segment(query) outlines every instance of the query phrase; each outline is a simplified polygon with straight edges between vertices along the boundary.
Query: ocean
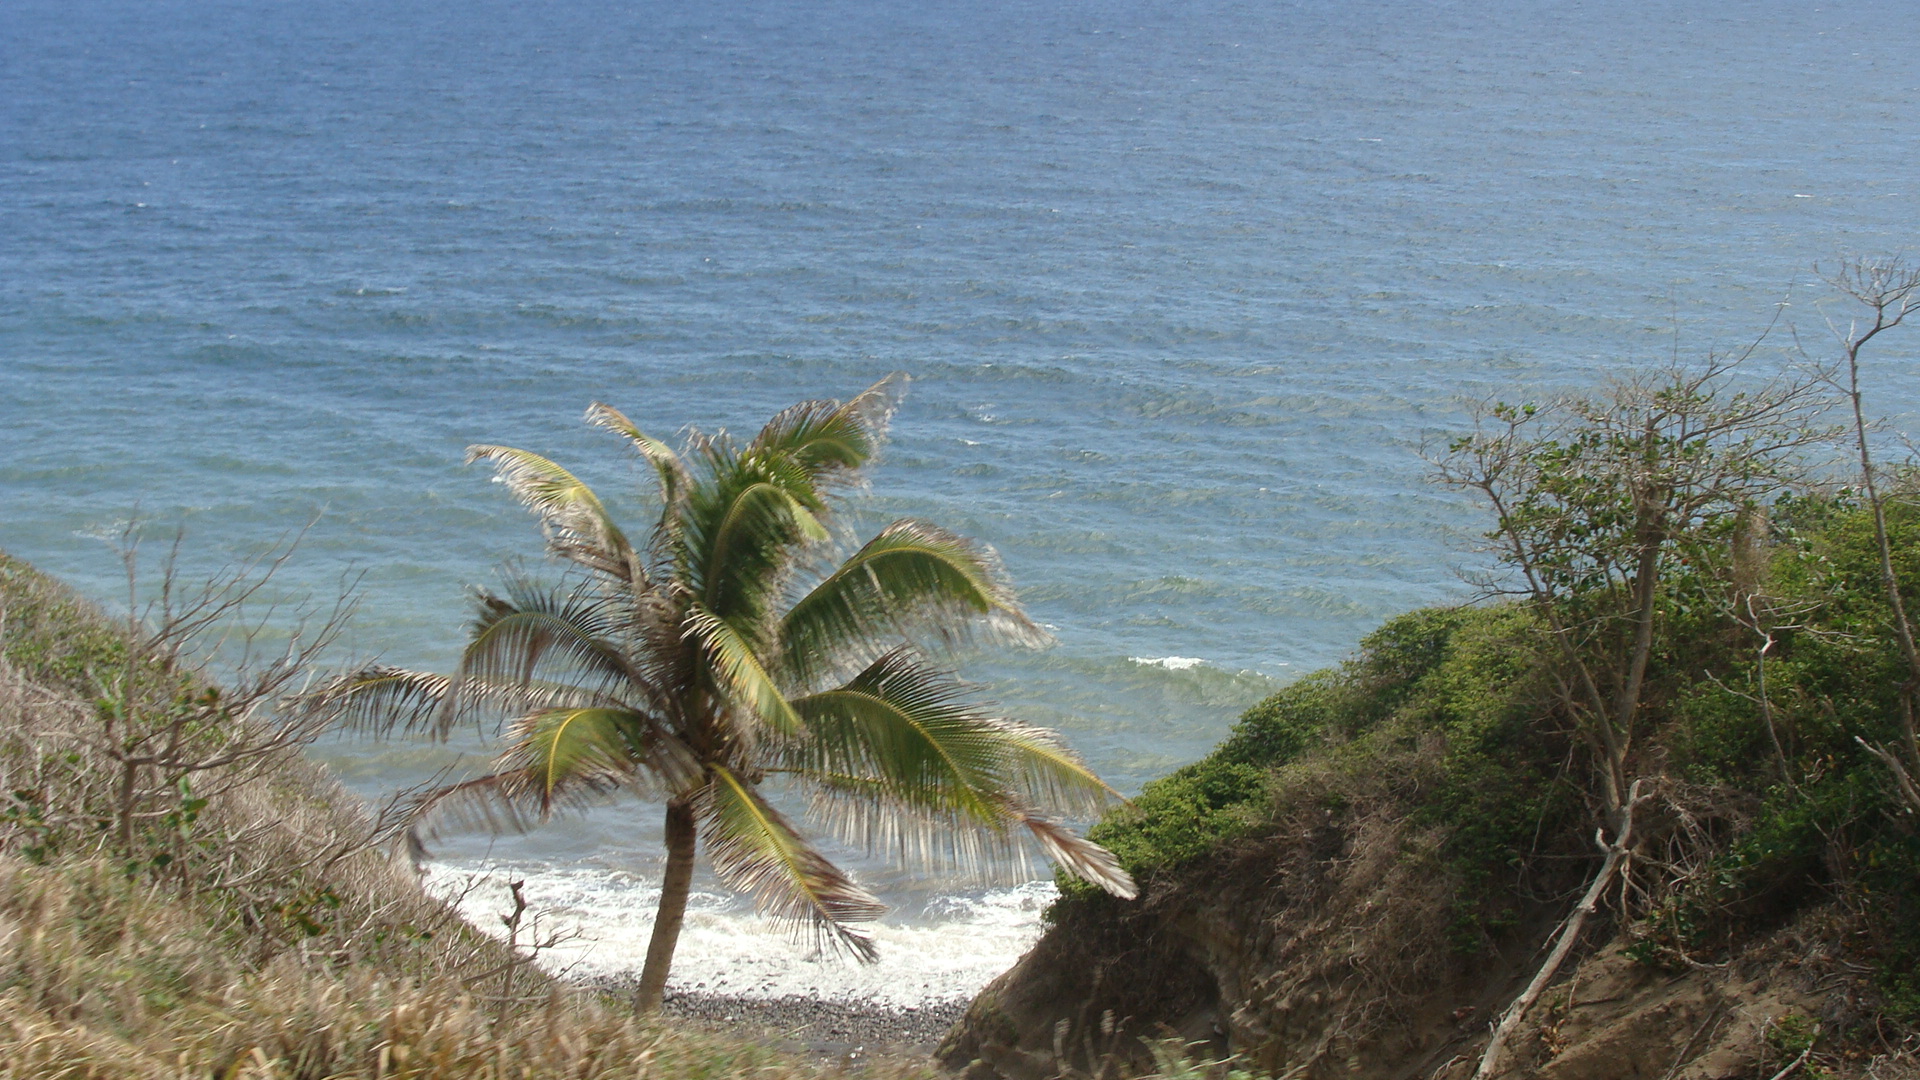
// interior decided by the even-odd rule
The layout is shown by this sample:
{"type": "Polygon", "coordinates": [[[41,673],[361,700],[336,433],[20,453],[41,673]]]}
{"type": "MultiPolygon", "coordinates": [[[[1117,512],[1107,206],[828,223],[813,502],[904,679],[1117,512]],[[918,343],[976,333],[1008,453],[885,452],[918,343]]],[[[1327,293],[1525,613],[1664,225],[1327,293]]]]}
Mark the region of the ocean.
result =
{"type": "MultiPolygon", "coordinates": [[[[1123,792],[1205,753],[1242,709],[1302,673],[1337,661],[1389,615],[1466,598],[1481,519],[1469,501],[1428,484],[1422,455],[1462,429],[1472,400],[1582,391],[1637,365],[1740,349],[1788,304],[1756,362],[1763,370],[1832,354],[1814,263],[1914,246],[1920,33],[1906,4],[1487,2],[742,2],[693,8],[654,2],[8,0],[0,9],[0,545],[113,605],[124,591],[109,540],[132,519],[159,535],[184,527],[187,569],[198,573],[304,532],[280,587],[325,598],[358,574],[365,598],[342,653],[443,670],[458,654],[470,585],[493,582],[504,560],[540,565],[537,529],[461,452],[474,441],[522,445],[572,465],[638,526],[642,484],[615,441],[579,423],[588,402],[604,399],[662,437],[693,427],[747,432],[794,400],[850,395],[894,370],[914,380],[857,523],[923,516],[993,544],[1057,644],[1042,653],[980,652],[962,669],[1011,715],[1056,727],[1123,792]]],[[[914,1002],[968,995],[1030,942],[1050,885],[925,879],[858,860],[859,873],[893,903],[874,969],[812,956],[706,881],[675,974],[680,988],[914,1002]]],[[[487,924],[506,877],[520,878],[578,971],[615,972],[638,963],[658,857],[658,810],[629,802],[516,838],[444,837],[432,874],[487,924]]],[[[317,749],[353,789],[374,798],[483,749],[472,739],[449,746],[335,741],[317,749]]],[[[1899,430],[1920,404],[1909,339],[1890,341],[1869,402],[1899,430]]]]}

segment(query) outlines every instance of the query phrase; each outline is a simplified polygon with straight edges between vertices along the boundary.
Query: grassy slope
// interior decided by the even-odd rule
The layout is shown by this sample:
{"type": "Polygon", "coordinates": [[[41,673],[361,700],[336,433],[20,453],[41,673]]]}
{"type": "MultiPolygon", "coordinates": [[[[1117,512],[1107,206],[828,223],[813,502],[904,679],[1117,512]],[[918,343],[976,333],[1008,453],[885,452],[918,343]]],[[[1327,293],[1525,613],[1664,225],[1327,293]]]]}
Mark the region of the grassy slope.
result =
{"type": "MultiPolygon", "coordinates": [[[[120,849],[106,826],[110,765],[99,752],[104,697],[125,658],[124,634],[85,602],[17,560],[0,555],[0,1078],[27,1077],[652,1077],[809,1077],[823,1072],[745,1041],[679,1032],[638,1021],[619,1006],[563,989],[421,892],[411,872],[356,844],[368,825],[363,813],[318,767],[291,753],[203,804],[184,790],[177,808],[147,824],[134,851],[120,849]]],[[[924,1071],[905,1065],[882,1076],[924,1071]]]]}

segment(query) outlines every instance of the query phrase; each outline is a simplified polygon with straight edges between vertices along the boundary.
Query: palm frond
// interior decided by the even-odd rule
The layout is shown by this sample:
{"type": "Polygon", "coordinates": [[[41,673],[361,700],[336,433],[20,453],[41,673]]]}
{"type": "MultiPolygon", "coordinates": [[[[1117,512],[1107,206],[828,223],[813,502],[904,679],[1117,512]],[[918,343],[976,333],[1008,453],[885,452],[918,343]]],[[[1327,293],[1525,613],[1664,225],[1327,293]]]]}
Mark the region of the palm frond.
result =
{"type": "Polygon", "coordinates": [[[460,706],[454,722],[470,717],[477,718],[483,713],[508,720],[535,712],[562,708],[613,708],[637,710],[643,706],[629,699],[643,695],[623,694],[620,687],[609,687],[603,690],[575,682],[560,682],[537,679],[495,683],[469,678],[462,682],[459,689],[460,706]]]}
{"type": "Polygon", "coordinates": [[[424,790],[405,800],[400,808],[408,836],[418,845],[420,837],[437,838],[445,828],[460,831],[481,830],[496,834],[526,832],[536,824],[520,794],[525,788],[525,778],[518,773],[500,774],[495,773],[424,790]]]}
{"type": "Polygon", "coordinates": [[[908,383],[907,375],[895,372],[844,404],[830,399],[803,402],[780,412],[761,429],[748,452],[788,458],[801,465],[814,485],[825,490],[857,483],[862,469],[873,460],[885,439],[887,427],[908,383]]]}
{"type": "Polygon", "coordinates": [[[996,796],[1004,764],[990,718],[978,712],[965,699],[962,688],[939,672],[908,669],[905,656],[896,652],[877,662],[845,686],[795,699],[792,704],[804,723],[804,736],[785,747],[786,764],[804,775],[812,773],[871,780],[890,803],[928,813],[954,815],[994,828],[1003,823],[996,796]]]}
{"type": "Polygon", "coordinates": [[[551,813],[557,800],[576,795],[602,795],[628,785],[633,779],[653,724],[645,715],[627,710],[600,708],[544,710],[518,719],[509,729],[510,746],[497,758],[498,775],[519,777],[510,793],[537,806],[543,819],[551,813]]]}
{"type": "Polygon", "coordinates": [[[883,914],[886,907],[835,867],[747,783],[724,767],[714,766],[711,782],[702,794],[705,839],[714,869],[728,884],[753,894],[761,912],[812,933],[820,944],[849,953],[868,963],[878,956],[870,937],[850,924],[869,922],[883,914]]]}
{"type": "Polygon", "coordinates": [[[553,533],[550,550],[556,555],[625,580],[637,564],[630,545],[593,491],[564,468],[539,455],[508,447],[484,444],[467,447],[467,463],[486,459],[494,465],[496,480],[508,487],[515,497],[536,514],[553,533]]]}
{"type": "Polygon", "coordinates": [[[1112,852],[1051,820],[1036,816],[1025,816],[1023,823],[1050,858],[1067,871],[1121,899],[1133,899],[1139,894],[1137,885],[1112,852]]]}
{"type": "Polygon", "coordinates": [[[509,731],[510,745],[495,761],[495,772],[454,783],[425,787],[402,799],[399,809],[408,836],[418,845],[421,836],[436,837],[443,828],[521,834],[561,810],[581,810],[603,803],[618,790],[635,790],[646,796],[685,790],[702,775],[695,755],[642,714],[618,708],[555,708],[529,714],[516,720],[509,731]]]}
{"type": "Polygon", "coordinates": [[[830,538],[816,511],[793,490],[792,478],[768,476],[778,462],[743,465],[744,476],[729,477],[728,490],[719,491],[689,533],[689,546],[699,559],[689,582],[698,590],[704,603],[718,613],[759,619],[765,617],[800,549],[830,538]]]}
{"type": "Polygon", "coordinates": [[[969,700],[964,687],[945,672],[925,664],[904,648],[881,658],[845,686],[794,700],[807,729],[805,735],[783,747],[786,764],[816,786],[815,812],[844,839],[919,865],[941,864],[984,876],[1025,866],[1015,838],[1023,827],[1064,867],[1105,887],[1117,881],[1098,848],[1056,825],[1047,811],[1086,814],[1118,796],[1047,732],[990,716],[969,700]]]}
{"type": "Polygon", "coordinates": [[[494,834],[518,834],[528,832],[560,809],[581,810],[606,802],[610,789],[573,785],[558,790],[543,810],[535,796],[537,780],[522,769],[492,773],[449,784],[427,788],[404,799],[396,809],[405,824],[404,833],[417,853],[425,850],[424,840],[438,838],[447,831],[462,832],[482,831],[494,834]]]}
{"type": "MultiPolygon", "coordinates": [[[[683,628],[685,636],[699,645],[716,688],[732,704],[742,707],[773,731],[788,736],[797,734],[802,726],[801,718],[759,658],[751,643],[732,625],[703,606],[696,604],[689,609],[683,628]]],[[[758,733],[750,729],[734,733],[750,742],[758,733]]]]}
{"type": "Polygon", "coordinates": [[[625,437],[633,447],[655,470],[659,481],[661,497],[669,515],[690,486],[691,480],[684,462],[666,443],[645,434],[619,410],[600,402],[593,402],[586,412],[585,419],[591,425],[612,431],[625,437]]]}
{"type": "Polygon", "coordinates": [[[1008,790],[1051,812],[1061,812],[1077,817],[1091,817],[1113,802],[1123,802],[1124,798],[1101,779],[1049,729],[997,718],[991,721],[1008,769],[1003,778],[1008,790]]]}
{"type": "Polygon", "coordinates": [[[835,838],[917,872],[951,874],[982,884],[1016,884],[1033,879],[1035,859],[1009,820],[996,825],[983,824],[977,817],[957,812],[940,812],[900,801],[885,784],[868,777],[812,772],[805,779],[811,789],[808,810],[810,820],[835,838]]]}
{"type": "Polygon", "coordinates": [[[923,662],[908,648],[889,652],[841,687],[795,699],[792,705],[804,723],[806,735],[784,747],[789,763],[798,770],[872,779],[888,787],[891,800],[929,812],[966,814],[989,828],[1005,825],[1005,793],[1020,796],[1049,811],[1088,815],[1119,796],[1046,731],[994,717],[970,699],[967,688],[946,671],[923,662]]]}
{"type": "Polygon", "coordinates": [[[905,518],[888,526],[843,562],[789,609],[781,623],[781,652],[786,669],[801,686],[841,673],[848,658],[864,664],[881,642],[920,638],[930,632],[951,644],[967,636],[970,627],[985,626],[997,636],[1033,646],[1046,642],[1049,636],[1025,616],[1004,571],[991,550],[936,525],[905,518]]]}
{"type": "Polygon", "coordinates": [[[383,737],[397,729],[409,734],[435,726],[447,699],[451,680],[444,676],[385,665],[372,665],[334,678],[307,692],[300,699],[302,708],[330,711],[344,729],[383,737]]]}
{"type": "Polygon", "coordinates": [[[953,871],[982,882],[1015,883],[1031,879],[1031,853],[1019,843],[1022,836],[1036,843],[1041,853],[1063,869],[1125,900],[1138,895],[1136,886],[1111,851],[1078,835],[1051,816],[1039,814],[1017,796],[998,802],[999,822],[991,825],[960,814],[931,812],[920,806],[902,804],[885,784],[866,777],[815,773],[807,778],[814,788],[809,814],[836,837],[915,869],[953,871]]]}
{"type": "Polygon", "coordinates": [[[474,682],[501,689],[530,684],[540,675],[550,682],[570,683],[591,696],[627,699],[640,694],[648,705],[658,705],[652,686],[636,671],[617,637],[622,628],[623,606],[596,590],[541,587],[518,577],[509,579],[507,596],[478,592],[475,617],[452,689],[457,695],[474,682]]]}

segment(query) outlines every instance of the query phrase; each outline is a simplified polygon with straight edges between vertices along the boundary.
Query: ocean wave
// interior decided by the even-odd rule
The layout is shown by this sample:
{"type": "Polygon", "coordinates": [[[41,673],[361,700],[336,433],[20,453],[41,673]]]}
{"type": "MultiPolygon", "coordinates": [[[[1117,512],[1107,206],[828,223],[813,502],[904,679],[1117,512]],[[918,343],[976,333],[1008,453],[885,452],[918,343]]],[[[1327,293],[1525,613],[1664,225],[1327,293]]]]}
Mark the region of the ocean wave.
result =
{"type": "MultiPolygon", "coordinates": [[[[968,999],[1030,947],[1042,930],[1041,915],[1056,893],[1051,881],[1035,881],[1011,887],[955,891],[930,898],[912,918],[896,913],[871,927],[880,956],[871,966],[821,951],[803,936],[757,914],[749,898],[715,891],[696,891],[690,899],[669,984],[674,989],[759,999],[795,996],[900,1007],[968,999]]],[[[635,976],[643,963],[659,893],[658,885],[620,870],[468,863],[433,865],[428,872],[428,887],[452,901],[473,926],[500,939],[507,937],[503,919],[513,908],[508,883],[519,880],[530,908],[518,932],[519,941],[553,942],[537,951],[537,961],[549,971],[579,979],[635,976]]]]}
{"type": "Polygon", "coordinates": [[[1155,657],[1144,657],[1134,656],[1128,658],[1131,662],[1145,666],[1161,667],[1171,671],[1182,671],[1201,666],[1207,662],[1202,658],[1177,656],[1155,657]]]}

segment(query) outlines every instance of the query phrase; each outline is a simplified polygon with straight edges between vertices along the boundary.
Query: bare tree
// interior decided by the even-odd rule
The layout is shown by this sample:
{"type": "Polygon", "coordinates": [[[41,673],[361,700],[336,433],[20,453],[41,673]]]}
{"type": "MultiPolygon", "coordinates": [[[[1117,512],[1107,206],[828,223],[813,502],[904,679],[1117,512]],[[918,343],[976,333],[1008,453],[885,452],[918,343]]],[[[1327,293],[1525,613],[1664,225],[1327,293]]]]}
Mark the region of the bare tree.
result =
{"type": "Polygon", "coordinates": [[[1851,432],[1858,465],[1858,479],[1872,517],[1882,586],[1891,611],[1891,630],[1908,673],[1898,689],[1900,733],[1894,745],[1874,744],[1856,735],[1856,741],[1889,769],[1901,799],[1911,811],[1920,814],[1920,736],[1916,736],[1916,694],[1920,694],[1920,651],[1895,572],[1887,523],[1887,501],[1872,454],[1860,383],[1860,360],[1864,347],[1920,309],[1920,270],[1897,260],[1846,259],[1825,278],[1832,287],[1864,309],[1843,324],[1829,317],[1828,325],[1841,349],[1842,367],[1835,375],[1851,409],[1851,432]]]}
{"type": "Polygon", "coordinates": [[[160,564],[157,589],[143,598],[138,527],[129,525],[118,542],[128,594],[116,670],[91,671],[99,721],[83,740],[110,763],[117,782],[111,800],[114,847],[133,859],[145,851],[142,834],[155,825],[167,826],[155,840],[164,845],[184,833],[207,802],[254,780],[325,731],[333,716],[296,695],[320,654],[337,640],[357,602],[351,581],[324,607],[274,600],[275,579],[299,544],[297,535],[256,557],[233,563],[196,582],[185,584],[180,567],[181,537],[178,533],[160,564]]]}
{"type": "Polygon", "coordinates": [[[1731,579],[1739,530],[1769,498],[1800,479],[1803,448],[1832,436],[1818,421],[1830,404],[1818,378],[1778,379],[1741,390],[1739,370],[1748,352],[1690,367],[1675,364],[1617,381],[1600,397],[1567,397],[1543,406],[1492,403],[1482,408],[1474,432],[1454,441],[1434,464],[1441,483],[1480,495],[1496,519],[1487,536],[1506,575],[1483,582],[1494,593],[1515,596],[1530,606],[1548,640],[1559,703],[1590,753],[1601,865],[1532,981],[1501,1017],[1476,1073],[1481,1078],[1496,1071],[1508,1037],[1557,972],[1614,879],[1630,875],[1636,850],[1635,812],[1657,789],[1657,778],[1641,770],[1635,754],[1657,635],[1679,592],[1725,590],[1731,579]]]}

